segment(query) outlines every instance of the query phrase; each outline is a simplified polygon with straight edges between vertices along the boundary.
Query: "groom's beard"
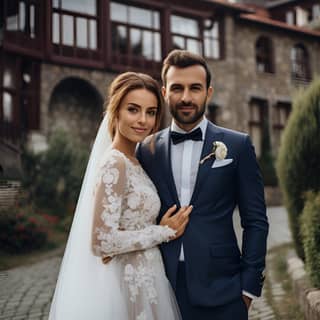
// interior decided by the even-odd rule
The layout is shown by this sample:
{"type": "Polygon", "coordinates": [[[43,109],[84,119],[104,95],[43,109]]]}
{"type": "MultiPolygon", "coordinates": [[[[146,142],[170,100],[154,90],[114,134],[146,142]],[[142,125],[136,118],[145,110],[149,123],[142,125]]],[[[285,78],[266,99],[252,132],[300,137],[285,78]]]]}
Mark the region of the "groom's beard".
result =
{"type": "Polygon", "coordinates": [[[172,116],[178,123],[185,124],[190,124],[197,123],[203,116],[205,112],[207,99],[205,99],[205,101],[199,106],[196,104],[189,102],[188,103],[184,102],[177,103],[176,105],[168,104],[170,112],[172,116]],[[188,107],[192,107],[192,112],[184,112],[181,108],[185,106],[188,107]]]}

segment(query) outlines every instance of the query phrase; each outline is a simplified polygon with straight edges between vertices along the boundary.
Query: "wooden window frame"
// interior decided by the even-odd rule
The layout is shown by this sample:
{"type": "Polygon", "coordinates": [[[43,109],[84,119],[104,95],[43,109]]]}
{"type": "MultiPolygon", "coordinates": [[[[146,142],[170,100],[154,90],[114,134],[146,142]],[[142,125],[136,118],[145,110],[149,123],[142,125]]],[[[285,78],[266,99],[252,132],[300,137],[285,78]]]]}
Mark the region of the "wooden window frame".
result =
{"type": "Polygon", "coordinates": [[[207,17],[202,14],[196,15],[192,15],[184,10],[177,9],[169,14],[171,19],[171,15],[179,16],[179,17],[193,20],[197,22],[199,33],[199,37],[189,36],[183,34],[177,33],[173,33],[170,29],[170,46],[171,50],[174,49],[173,37],[176,36],[184,38],[184,49],[187,49],[186,44],[188,39],[195,40],[199,42],[201,46],[200,54],[204,57],[209,60],[220,60],[224,58],[224,44],[222,39],[224,38],[224,24],[222,19],[217,19],[211,16],[207,17]],[[205,39],[208,39],[218,42],[219,46],[219,55],[217,58],[206,56],[205,51],[205,39]],[[215,22],[218,23],[218,37],[216,38],[208,37],[204,35],[204,31],[206,30],[205,25],[205,20],[212,20],[212,26],[215,22]]]}
{"type": "Polygon", "coordinates": [[[52,60],[59,63],[72,64],[82,66],[86,66],[98,68],[102,68],[105,64],[104,60],[104,45],[101,38],[102,32],[101,18],[104,14],[104,10],[102,10],[101,1],[95,0],[97,14],[95,15],[63,9],[61,0],[59,0],[59,8],[54,8],[51,1],[47,12],[50,18],[48,23],[50,25],[47,45],[49,48],[49,53],[52,60]],[[77,46],[77,21],[78,17],[87,20],[87,43],[88,47],[85,48],[77,46]],[[72,18],[73,32],[73,45],[68,45],[63,43],[63,16],[68,16],[72,18]],[[95,21],[96,25],[96,44],[97,48],[95,49],[90,48],[90,21],[95,21]],[[59,27],[59,43],[53,43],[53,18],[56,13],[58,15],[59,27]]]}
{"type": "Polygon", "coordinates": [[[267,36],[260,36],[256,41],[255,46],[256,64],[256,68],[258,72],[265,73],[271,73],[271,74],[275,73],[274,60],[274,52],[273,43],[271,38],[267,36]],[[264,70],[259,70],[259,65],[261,64],[262,65],[264,70]]]}
{"type": "Polygon", "coordinates": [[[14,87],[5,87],[3,81],[4,69],[3,65],[1,68],[0,79],[0,122],[6,136],[12,140],[18,138],[18,136],[31,130],[39,130],[40,126],[40,99],[39,95],[40,87],[40,65],[38,61],[29,58],[25,59],[19,56],[12,56],[12,54],[6,54],[2,51],[1,58],[9,68],[14,78],[14,87]],[[3,117],[3,96],[5,92],[11,95],[13,99],[12,121],[5,121],[3,117]],[[30,68],[30,84],[27,88],[23,86],[23,75],[24,71],[22,67],[26,65],[30,68]],[[24,106],[21,105],[26,101],[28,101],[27,105],[28,109],[24,110],[26,114],[22,114],[24,106]],[[23,125],[22,118],[26,121],[23,125]]]}
{"type": "Polygon", "coordinates": [[[275,116],[274,117],[273,129],[282,131],[285,128],[286,124],[282,124],[280,120],[281,116],[280,115],[281,110],[285,110],[286,116],[286,123],[288,119],[292,108],[290,103],[282,102],[277,102],[274,106],[273,111],[275,116]]]}
{"type": "Polygon", "coordinates": [[[3,5],[3,48],[7,50],[17,52],[35,57],[42,58],[43,56],[43,40],[44,32],[43,28],[44,22],[44,11],[45,1],[39,0],[4,0],[3,5]],[[8,1],[16,1],[17,9],[17,30],[8,30],[7,27],[8,5],[8,1]],[[19,30],[20,26],[19,25],[19,3],[21,2],[25,3],[26,13],[26,20],[27,30],[25,31],[19,30]],[[35,36],[31,38],[29,30],[30,26],[30,7],[34,5],[35,10],[34,19],[34,28],[35,36]]]}
{"type": "MultiPolygon", "coordinates": [[[[222,60],[224,57],[224,43],[225,29],[224,24],[222,19],[218,19],[212,18],[207,20],[211,20],[212,25],[215,23],[219,24],[218,25],[218,35],[216,38],[212,37],[207,37],[204,35],[204,31],[206,30],[205,26],[203,26],[203,56],[208,60],[222,60]],[[218,44],[219,49],[219,53],[218,57],[214,57],[208,56],[205,54],[206,48],[205,39],[209,38],[212,42],[217,42],[218,44]]],[[[205,22],[203,19],[203,24],[205,24],[205,22]]]]}
{"type": "MultiPolygon", "coordinates": [[[[117,51],[110,52],[111,64],[112,69],[123,71],[130,67],[136,70],[147,70],[152,74],[156,74],[160,70],[163,57],[163,52],[162,48],[163,40],[163,36],[161,28],[157,28],[142,26],[137,25],[126,22],[115,21],[111,19],[111,9],[110,12],[110,34],[109,43],[112,47],[112,43],[113,39],[111,34],[113,29],[119,26],[123,26],[126,30],[127,38],[127,43],[128,53],[120,53],[117,51]],[[130,35],[130,30],[134,29],[141,31],[139,32],[147,31],[153,34],[158,33],[160,38],[160,60],[148,59],[142,55],[136,55],[132,53],[132,49],[130,35]]],[[[160,8],[154,7],[143,7],[138,5],[134,3],[125,3],[117,1],[110,1],[109,9],[111,6],[111,2],[121,4],[127,7],[139,8],[153,12],[158,12],[159,16],[160,24],[161,26],[161,17],[162,13],[160,8]]],[[[155,54],[153,51],[153,56],[155,54]]]]}
{"type": "Polygon", "coordinates": [[[293,80],[303,81],[308,82],[310,82],[312,78],[311,76],[310,67],[310,63],[309,54],[307,49],[304,45],[299,43],[299,44],[294,45],[291,50],[292,50],[291,57],[291,76],[293,80]],[[295,68],[304,70],[304,74],[299,75],[298,73],[294,71],[295,68]],[[294,50],[299,50],[298,53],[294,54],[294,50]],[[299,55],[302,54],[301,56],[299,55]]]}
{"type": "Polygon", "coordinates": [[[292,108],[291,103],[278,101],[273,107],[273,123],[272,127],[274,132],[274,143],[273,148],[277,151],[280,145],[283,131],[286,126],[290,113],[292,108]],[[285,123],[281,123],[280,117],[281,118],[280,112],[281,114],[281,110],[285,110],[286,118],[285,123]]]}
{"type": "Polygon", "coordinates": [[[201,48],[199,54],[202,55],[204,54],[204,43],[203,26],[202,19],[199,17],[188,15],[178,11],[173,11],[175,12],[171,12],[170,19],[171,21],[171,16],[177,16],[185,19],[189,19],[194,21],[197,23],[198,27],[199,35],[198,37],[194,36],[190,36],[180,33],[174,33],[170,28],[170,33],[171,49],[175,49],[173,39],[174,36],[180,37],[184,39],[184,47],[180,49],[184,50],[188,49],[186,45],[188,40],[193,40],[198,42],[201,46],[201,48]]]}
{"type": "Polygon", "coordinates": [[[264,134],[269,134],[269,130],[268,125],[264,122],[266,118],[268,123],[268,112],[269,114],[268,105],[268,100],[258,97],[252,97],[249,102],[249,119],[248,123],[249,127],[249,133],[252,138],[253,136],[253,130],[252,130],[254,127],[259,128],[261,141],[260,142],[260,151],[261,153],[258,158],[262,157],[265,150],[263,150],[263,144],[264,134]],[[253,120],[253,108],[259,108],[259,120],[253,120]]]}

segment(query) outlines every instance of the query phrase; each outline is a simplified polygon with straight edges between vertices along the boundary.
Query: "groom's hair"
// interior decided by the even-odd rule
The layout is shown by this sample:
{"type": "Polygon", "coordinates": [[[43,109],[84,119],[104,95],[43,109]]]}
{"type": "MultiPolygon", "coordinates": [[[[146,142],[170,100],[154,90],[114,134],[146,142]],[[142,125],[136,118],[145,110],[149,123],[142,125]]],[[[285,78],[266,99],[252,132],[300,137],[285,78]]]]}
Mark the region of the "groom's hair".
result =
{"type": "Polygon", "coordinates": [[[202,56],[190,52],[186,50],[180,50],[174,49],[176,50],[171,51],[168,55],[163,62],[162,70],[161,75],[163,86],[165,87],[167,82],[166,78],[168,70],[172,65],[179,68],[185,68],[191,66],[197,65],[201,65],[205,69],[206,75],[206,81],[207,89],[209,88],[211,81],[211,73],[209,68],[205,60],[202,56]]]}

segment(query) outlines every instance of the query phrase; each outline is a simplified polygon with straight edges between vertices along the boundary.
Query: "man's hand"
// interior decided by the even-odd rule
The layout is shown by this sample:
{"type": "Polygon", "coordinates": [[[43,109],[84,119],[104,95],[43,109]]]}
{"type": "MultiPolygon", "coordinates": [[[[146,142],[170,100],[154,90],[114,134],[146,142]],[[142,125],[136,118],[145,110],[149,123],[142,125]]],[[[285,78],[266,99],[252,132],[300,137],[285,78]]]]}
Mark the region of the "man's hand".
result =
{"type": "Polygon", "coordinates": [[[183,233],[189,221],[189,215],[194,207],[192,205],[183,207],[180,208],[177,213],[175,213],[177,206],[175,205],[168,209],[168,210],[163,216],[159,224],[163,226],[166,225],[177,232],[175,236],[172,240],[177,238],[181,236],[183,233]]]}
{"type": "Polygon", "coordinates": [[[245,295],[242,295],[242,297],[246,305],[248,310],[249,310],[252,300],[252,299],[245,295]]]}

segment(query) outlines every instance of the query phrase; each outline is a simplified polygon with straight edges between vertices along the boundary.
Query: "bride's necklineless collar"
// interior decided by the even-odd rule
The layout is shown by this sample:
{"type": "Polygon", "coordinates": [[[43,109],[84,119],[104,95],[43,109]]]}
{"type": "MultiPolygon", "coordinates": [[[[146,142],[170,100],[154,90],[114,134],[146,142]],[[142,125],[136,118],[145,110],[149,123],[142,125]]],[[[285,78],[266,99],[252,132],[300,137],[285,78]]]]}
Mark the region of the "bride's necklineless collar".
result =
{"type": "Polygon", "coordinates": [[[121,154],[134,165],[136,166],[140,166],[140,164],[136,157],[132,156],[130,156],[116,148],[112,148],[112,150],[114,150],[120,153],[121,154]]]}

